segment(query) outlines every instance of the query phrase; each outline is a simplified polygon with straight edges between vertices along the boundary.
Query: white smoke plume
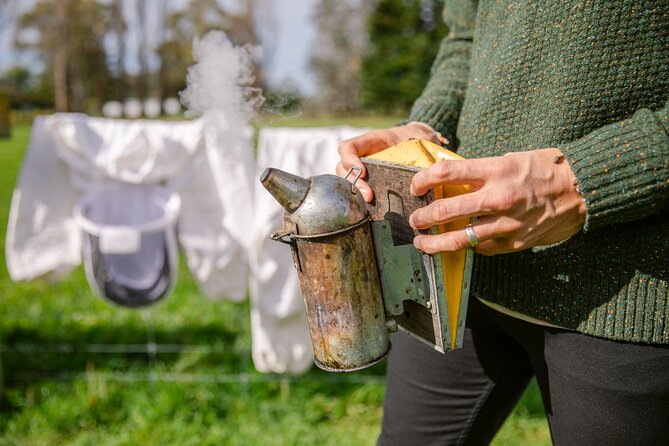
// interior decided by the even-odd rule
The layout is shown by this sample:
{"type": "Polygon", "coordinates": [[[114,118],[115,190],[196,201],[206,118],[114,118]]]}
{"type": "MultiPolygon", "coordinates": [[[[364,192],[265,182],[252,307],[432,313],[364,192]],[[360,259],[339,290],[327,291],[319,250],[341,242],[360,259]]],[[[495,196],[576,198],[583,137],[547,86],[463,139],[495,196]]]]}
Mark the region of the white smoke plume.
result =
{"type": "MultiPolygon", "coordinates": [[[[248,123],[264,101],[261,90],[252,86],[254,79],[252,73],[253,60],[259,55],[260,48],[248,45],[239,47],[234,46],[223,32],[213,31],[194,41],[193,52],[196,63],[188,69],[187,88],[180,93],[180,99],[191,115],[202,115],[205,139],[205,154],[213,171],[226,175],[214,175],[217,192],[224,202],[252,202],[254,170],[252,139],[253,129],[248,123]]],[[[224,228],[233,234],[232,239],[250,243],[247,224],[253,220],[251,206],[242,206],[235,209],[223,209],[224,228]]],[[[221,243],[230,243],[228,234],[221,233],[221,243]]]]}
{"type": "Polygon", "coordinates": [[[211,31],[200,39],[195,39],[193,46],[193,53],[196,63],[188,69],[187,80],[187,88],[180,93],[180,99],[191,114],[200,115],[213,112],[229,121],[245,121],[254,116],[257,111],[264,101],[261,90],[252,86],[254,79],[252,72],[253,60],[259,56],[260,48],[251,45],[239,46],[234,46],[222,31],[211,31]]]}

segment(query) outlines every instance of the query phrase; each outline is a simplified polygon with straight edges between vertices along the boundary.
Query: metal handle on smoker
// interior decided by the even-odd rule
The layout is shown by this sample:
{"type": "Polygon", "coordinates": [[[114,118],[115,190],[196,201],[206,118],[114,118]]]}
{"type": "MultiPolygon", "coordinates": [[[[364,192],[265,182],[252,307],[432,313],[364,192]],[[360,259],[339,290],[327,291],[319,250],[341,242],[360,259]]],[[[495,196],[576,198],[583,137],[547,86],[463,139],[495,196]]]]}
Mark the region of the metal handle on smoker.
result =
{"type": "Polygon", "coordinates": [[[280,231],[270,235],[270,238],[275,241],[277,241],[289,245],[294,256],[296,263],[297,271],[302,272],[301,262],[296,241],[291,237],[292,232],[290,228],[285,228],[280,231]]]}
{"type": "Polygon", "coordinates": [[[344,179],[348,179],[348,177],[353,171],[357,171],[357,174],[352,182],[351,191],[352,193],[357,194],[356,190],[355,185],[362,175],[364,170],[360,167],[358,166],[354,166],[349,169],[344,177],[344,179]]]}
{"type": "Polygon", "coordinates": [[[295,245],[295,241],[290,237],[291,231],[288,229],[284,229],[280,231],[272,234],[271,233],[270,238],[275,241],[276,241],[293,246],[295,245]]]}

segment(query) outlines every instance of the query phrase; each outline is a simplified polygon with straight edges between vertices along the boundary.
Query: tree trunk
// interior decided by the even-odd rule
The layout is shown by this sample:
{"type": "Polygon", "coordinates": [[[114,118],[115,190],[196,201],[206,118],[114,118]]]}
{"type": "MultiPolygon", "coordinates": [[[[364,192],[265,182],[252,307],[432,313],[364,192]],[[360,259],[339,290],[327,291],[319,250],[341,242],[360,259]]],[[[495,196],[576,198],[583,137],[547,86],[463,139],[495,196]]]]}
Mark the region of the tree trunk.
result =
{"type": "Polygon", "coordinates": [[[7,95],[1,92],[0,93],[0,138],[11,137],[10,120],[9,121],[10,108],[9,99],[7,95]]]}
{"type": "Polygon", "coordinates": [[[137,96],[143,101],[148,97],[148,42],[147,11],[149,2],[137,1],[137,16],[139,25],[140,37],[138,56],[139,68],[139,72],[137,78],[137,96]]]}
{"type": "Polygon", "coordinates": [[[55,108],[55,112],[65,112],[69,111],[68,90],[67,62],[68,58],[68,40],[66,35],[67,31],[66,21],[67,19],[67,0],[55,0],[54,6],[55,10],[55,27],[59,34],[63,36],[59,45],[57,45],[53,56],[53,81],[55,108]]]}
{"type": "Polygon", "coordinates": [[[127,82],[125,68],[125,58],[126,54],[125,39],[126,24],[124,19],[123,0],[114,0],[113,7],[113,25],[116,36],[117,51],[116,66],[117,70],[116,74],[117,78],[116,85],[116,99],[124,102],[127,97],[127,82]]]}
{"type": "MultiPolygon", "coordinates": [[[[162,103],[166,97],[166,86],[162,56],[161,51],[155,51],[155,55],[159,58],[158,64],[158,68],[155,73],[155,78],[154,82],[156,87],[155,95],[161,102],[161,110],[162,108],[162,103]]],[[[168,22],[168,13],[167,2],[160,2],[157,7],[158,20],[160,29],[160,41],[156,43],[156,48],[160,48],[165,41],[167,40],[169,23],[168,22]]]]}

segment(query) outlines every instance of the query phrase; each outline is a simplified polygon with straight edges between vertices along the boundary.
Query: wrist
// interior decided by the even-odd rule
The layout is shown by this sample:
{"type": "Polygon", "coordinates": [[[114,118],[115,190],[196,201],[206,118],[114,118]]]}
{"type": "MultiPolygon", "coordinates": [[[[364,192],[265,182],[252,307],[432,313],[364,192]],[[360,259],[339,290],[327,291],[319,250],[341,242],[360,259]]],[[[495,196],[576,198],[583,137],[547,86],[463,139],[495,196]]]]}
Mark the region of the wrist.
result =
{"type": "Polygon", "coordinates": [[[557,169],[560,180],[564,185],[562,189],[565,196],[572,204],[582,225],[584,226],[587,212],[584,198],[581,192],[578,184],[578,180],[561,150],[558,148],[545,149],[548,151],[548,156],[552,158],[552,162],[557,169]]]}

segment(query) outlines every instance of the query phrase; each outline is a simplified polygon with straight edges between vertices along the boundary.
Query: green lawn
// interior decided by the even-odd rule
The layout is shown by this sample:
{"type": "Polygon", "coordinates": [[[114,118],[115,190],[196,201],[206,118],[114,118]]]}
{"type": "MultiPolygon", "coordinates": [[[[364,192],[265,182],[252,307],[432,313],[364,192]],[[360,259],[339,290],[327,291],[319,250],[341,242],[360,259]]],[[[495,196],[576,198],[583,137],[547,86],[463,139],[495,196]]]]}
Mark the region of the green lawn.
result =
{"type": "MultiPolygon", "coordinates": [[[[314,369],[303,377],[263,375],[254,370],[250,358],[250,332],[247,304],[213,303],[202,297],[184,267],[173,295],[154,308],[138,311],[111,306],[90,292],[81,268],[59,284],[36,283],[14,284],[9,280],[4,262],[4,238],[11,195],[30,130],[28,125],[14,126],[12,139],[0,139],[0,246],[2,250],[0,272],[0,363],[4,385],[0,402],[0,445],[137,445],[190,444],[243,445],[373,445],[378,434],[384,388],[383,380],[384,364],[351,375],[330,374],[314,369]]],[[[494,441],[497,445],[551,444],[537,389],[533,384],[494,441]]],[[[311,126],[349,123],[358,126],[386,126],[398,121],[394,118],[370,118],[363,120],[310,120],[297,116],[264,120],[263,125],[311,126]]]]}

